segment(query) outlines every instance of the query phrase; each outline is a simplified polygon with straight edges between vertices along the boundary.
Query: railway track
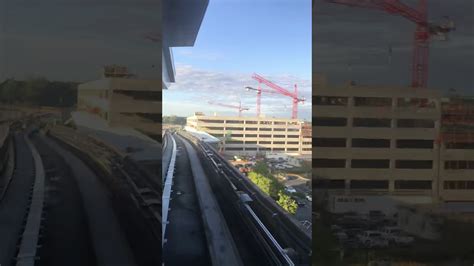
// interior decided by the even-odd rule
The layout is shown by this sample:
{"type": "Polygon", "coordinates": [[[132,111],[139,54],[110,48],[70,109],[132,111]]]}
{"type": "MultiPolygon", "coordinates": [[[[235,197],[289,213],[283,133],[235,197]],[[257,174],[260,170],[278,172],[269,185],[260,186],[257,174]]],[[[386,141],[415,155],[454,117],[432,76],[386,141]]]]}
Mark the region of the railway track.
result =
{"type": "Polygon", "coordinates": [[[159,265],[161,261],[161,249],[157,248],[161,243],[161,194],[155,191],[160,188],[158,182],[128,158],[122,158],[106,147],[98,147],[107,150],[113,159],[120,158],[120,160],[110,160],[107,164],[111,172],[104,171],[103,165],[94,160],[86,151],[77,149],[80,143],[73,146],[61,140],[45,136],[36,130],[30,130],[24,133],[16,133],[13,139],[15,146],[15,170],[0,206],[0,265],[15,265],[19,266],[40,265],[54,266],[62,265],[159,265]]]}
{"type": "Polygon", "coordinates": [[[223,193],[228,198],[234,197],[233,203],[240,199],[241,218],[249,224],[249,230],[255,232],[255,236],[259,237],[262,250],[268,255],[272,265],[309,265],[311,253],[311,237],[306,234],[300,227],[298,223],[291,220],[286,213],[273,202],[264,195],[253,185],[247,180],[211,147],[190,135],[185,134],[187,138],[194,143],[195,147],[201,151],[201,156],[203,165],[207,165],[210,170],[214,171],[217,178],[221,183],[220,189],[215,191],[223,193]]]}
{"type": "Polygon", "coordinates": [[[96,257],[88,219],[81,193],[71,168],[60,154],[59,154],[39,136],[36,135],[32,137],[33,143],[38,151],[44,166],[45,180],[45,215],[44,217],[41,244],[38,254],[39,259],[36,265],[97,265],[96,257]]]}
{"type": "MultiPolygon", "coordinates": [[[[191,171],[191,164],[194,163],[202,167],[210,185],[211,193],[215,198],[229,231],[231,240],[234,246],[240,265],[292,265],[291,262],[282,264],[274,263],[266,249],[269,248],[259,234],[256,234],[255,220],[248,219],[247,212],[238,195],[229,187],[229,183],[223,182],[222,177],[215,173],[214,170],[203,162],[199,150],[194,146],[190,145],[191,142],[185,138],[175,135],[175,139],[179,150],[176,167],[176,174],[174,178],[173,187],[174,194],[172,195],[170,217],[170,223],[167,230],[170,230],[164,249],[165,254],[170,254],[170,251],[182,249],[186,250],[190,250],[189,246],[194,247],[202,246],[203,241],[208,243],[207,253],[209,254],[211,263],[203,261],[195,265],[212,265],[212,246],[209,242],[209,234],[205,231],[210,229],[205,227],[194,227],[200,231],[206,233],[199,236],[203,239],[196,238],[193,243],[186,235],[183,231],[179,222],[175,224],[179,217],[186,217],[181,213],[179,213],[179,209],[185,209],[195,214],[194,219],[194,224],[199,224],[204,218],[199,202],[198,198],[194,196],[194,201],[190,201],[189,197],[194,194],[198,194],[192,176],[197,171],[191,171]],[[173,239],[188,239],[186,246],[181,247],[178,242],[175,246],[171,245],[167,247],[166,245],[173,243],[173,239]],[[190,151],[198,156],[194,162],[189,159],[190,151]],[[183,184],[193,185],[195,187],[187,187],[183,192],[182,188],[183,184]],[[188,201],[181,200],[182,195],[188,195],[188,201]],[[173,232],[173,227],[180,231],[181,235],[177,234],[173,232]],[[178,212],[174,218],[172,212],[178,212]]],[[[183,265],[172,261],[171,265],[183,265]]],[[[171,144],[171,134],[168,139],[171,144]]],[[[201,248],[201,254],[206,250],[201,248]]],[[[188,217],[186,221],[191,220],[188,217]]]]}
{"type": "Polygon", "coordinates": [[[17,246],[21,243],[21,236],[24,232],[28,211],[31,205],[33,191],[35,178],[35,167],[31,149],[27,142],[26,133],[15,131],[13,134],[13,141],[15,149],[14,162],[14,171],[4,191],[4,194],[0,202],[0,265],[15,265],[18,252],[17,246]]]}
{"type": "MultiPolygon", "coordinates": [[[[165,186],[164,199],[167,195],[166,191],[169,190],[169,210],[167,214],[167,222],[164,233],[163,240],[163,262],[165,266],[184,265],[211,265],[211,260],[206,242],[205,229],[202,220],[202,214],[200,210],[193,177],[187,152],[182,141],[178,138],[174,138],[176,150],[175,170],[172,176],[166,178],[172,178],[172,180],[166,180],[166,184],[171,187],[165,186]]],[[[173,145],[173,138],[170,134],[166,134],[165,138],[169,148],[172,149],[173,145]]],[[[168,165],[166,164],[162,167],[168,169],[168,165]]]]}
{"type": "Polygon", "coordinates": [[[161,184],[158,179],[142,169],[133,161],[115,149],[95,138],[85,135],[79,134],[75,131],[62,128],[49,134],[59,145],[69,150],[77,156],[96,173],[101,182],[107,187],[112,204],[112,208],[115,212],[136,261],[137,265],[157,265],[161,263],[161,249],[157,248],[161,245],[161,215],[162,203],[161,184]]]}

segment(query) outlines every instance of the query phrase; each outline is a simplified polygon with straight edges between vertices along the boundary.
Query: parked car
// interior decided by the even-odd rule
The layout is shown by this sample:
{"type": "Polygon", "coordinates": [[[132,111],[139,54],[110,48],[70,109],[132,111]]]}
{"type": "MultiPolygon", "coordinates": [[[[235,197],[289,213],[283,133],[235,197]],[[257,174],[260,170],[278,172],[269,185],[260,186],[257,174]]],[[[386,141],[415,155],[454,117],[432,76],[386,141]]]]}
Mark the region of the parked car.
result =
{"type": "Polygon", "coordinates": [[[285,189],[286,192],[291,193],[296,193],[297,192],[295,188],[294,190],[294,188],[290,186],[286,186],[285,189]]]}
{"type": "Polygon", "coordinates": [[[415,240],[413,236],[406,235],[397,227],[386,227],[381,230],[382,237],[391,243],[394,243],[400,245],[407,245],[411,244],[415,240]]]}
{"type": "Polygon", "coordinates": [[[300,207],[304,207],[306,204],[304,201],[298,200],[297,201],[297,205],[300,207]]]}
{"type": "Polygon", "coordinates": [[[377,231],[365,231],[358,235],[357,234],[357,238],[364,246],[372,248],[377,247],[387,247],[389,243],[388,242],[387,240],[383,238],[381,232],[377,231]]]}

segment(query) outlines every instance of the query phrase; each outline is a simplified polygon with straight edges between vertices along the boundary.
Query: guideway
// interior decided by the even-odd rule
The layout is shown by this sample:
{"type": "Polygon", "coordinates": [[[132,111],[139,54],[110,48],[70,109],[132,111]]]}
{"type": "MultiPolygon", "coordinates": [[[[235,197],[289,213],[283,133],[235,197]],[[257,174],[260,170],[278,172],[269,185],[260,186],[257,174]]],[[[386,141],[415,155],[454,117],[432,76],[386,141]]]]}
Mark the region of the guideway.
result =
{"type": "Polygon", "coordinates": [[[230,266],[237,265],[242,265],[238,252],[226,222],[211,188],[207,177],[205,174],[200,161],[195,150],[188,141],[179,136],[177,136],[184,144],[186,150],[189,158],[199,204],[200,208],[210,255],[213,265],[226,265],[230,266]]]}
{"type": "Polygon", "coordinates": [[[75,178],[82,198],[92,240],[92,244],[95,252],[98,265],[136,265],[133,255],[127,240],[121,228],[117,217],[114,212],[110,201],[108,197],[108,192],[94,172],[83,162],[71,153],[63,148],[55,142],[45,137],[43,141],[65,159],[68,163],[75,178]]]}
{"type": "Polygon", "coordinates": [[[16,254],[16,246],[22,229],[27,207],[29,203],[29,198],[33,182],[35,178],[34,173],[34,165],[32,153],[27,143],[25,134],[21,133],[16,133],[14,137],[15,151],[15,168],[8,188],[3,198],[0,202],[0,265],[11,265],[16,254]]]}

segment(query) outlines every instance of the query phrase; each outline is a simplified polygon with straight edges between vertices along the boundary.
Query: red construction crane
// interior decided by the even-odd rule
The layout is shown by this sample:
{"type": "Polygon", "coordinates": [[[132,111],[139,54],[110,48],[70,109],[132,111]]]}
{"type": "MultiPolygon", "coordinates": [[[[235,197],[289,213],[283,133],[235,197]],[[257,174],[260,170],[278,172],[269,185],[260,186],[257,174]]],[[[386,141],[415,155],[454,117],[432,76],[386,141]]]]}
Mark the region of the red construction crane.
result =
{"type": "Polygon", "coordinates": [[[259,85],[257,89],[250,87],[246,87],[247,90],[253,90],[257,91],[257,116],[260,116],[261,96],[262,92],[280,94],[286,96],[291,97],[293,106],[292,109],[292,118],[295,119],[297,118],[298,108],[298,103],[300,102],[304,103],[305,99],[303,98],[298,98],[298,92],[296,83],[294,86],[294,92],[291,92],[279,86],[257,74],[253,73],[252,78],[259,82],[259,85]],[[261,85],[262,83],[267,86],[273,89],[275,91],[261,89],[261,85]]]}
{"type": "Polygon", "coordinates": [[[242,111],[246,111],[250,109],[249,108],[241,106],[241,102],[240,101],[238,106],[234,105],[224,104],[210,101],[207,103],[214,105],[225,107],[231,108],[238,109],[238,116],[241,117],[242,111]]]}
{"type": "Polygon", "coordinates": [[[414,47],[412,69],[412,87],[427,87],[428,76],[429,46],[429,42],[432,37],[435,37],[446,40],[446,33],[455,30],[454,24],[451,20],[441,25],[429,23],[427,19],[427,0],[419,0],[418,8],[413,8],[397,0],[324,0],[327,2],[345,5],[352,7],[358,7],[381,10],[393,15],[399,15],[415,23],[417,27],[414,34],[414,47]]]}

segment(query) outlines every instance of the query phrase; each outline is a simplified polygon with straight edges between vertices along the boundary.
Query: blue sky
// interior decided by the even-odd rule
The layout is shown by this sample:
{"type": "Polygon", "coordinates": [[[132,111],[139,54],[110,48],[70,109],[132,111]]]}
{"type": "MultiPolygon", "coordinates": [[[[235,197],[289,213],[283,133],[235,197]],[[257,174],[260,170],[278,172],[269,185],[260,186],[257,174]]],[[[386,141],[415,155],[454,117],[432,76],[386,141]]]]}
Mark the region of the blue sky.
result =
{"type": "MultiPolygon", "coordinates": [[[[309,119],[311,115],[311,18],[311,0],[210,0],[199,34],[194,47],[173,48],[178,81],[163,93],[164,114],[189,115],[196,111],[202,111],[206,113],[216,112],[225,115],[237,114],[235,110],[202,104],[210,100],[236,104],[240,99],[244,105],[251,109],[246,115],[255,115],[255,95],[244,91],[243,87],[258,85],[251,78],[252,73],[257,72],[285,88],[292,89],[294,83],[298,84],[300,94],[308,100],[304,106],[300,106],[300,117],[309,119]]],[[[262,110],[268,116],[289,116],[291,107],[291,99],[284,96],[262,95],[262,110]]]]}

